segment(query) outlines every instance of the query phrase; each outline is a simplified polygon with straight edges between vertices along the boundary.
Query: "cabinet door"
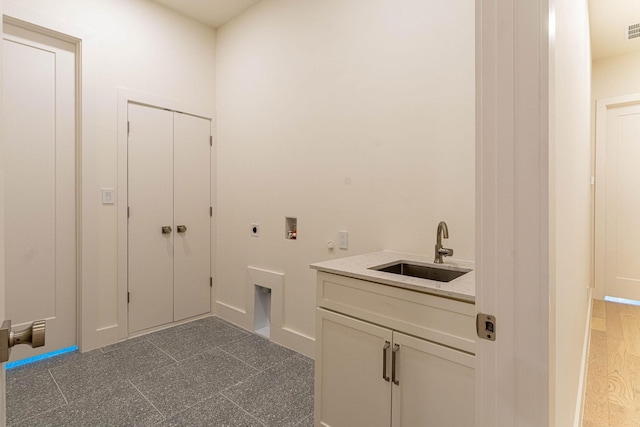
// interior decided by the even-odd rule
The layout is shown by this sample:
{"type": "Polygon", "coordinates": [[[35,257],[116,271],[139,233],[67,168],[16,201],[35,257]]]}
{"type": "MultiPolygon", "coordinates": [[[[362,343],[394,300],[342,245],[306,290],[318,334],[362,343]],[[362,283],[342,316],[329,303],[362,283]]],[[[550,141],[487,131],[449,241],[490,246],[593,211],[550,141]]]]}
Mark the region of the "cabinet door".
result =
{"type": "Polygon", "coordinates": [[[475,356],[400,333],[394,332],[394,346],[399,346],[396,355],[396,378],[400,385],[393,385],[392,398],[393,427],[438,426],[465,427],[474,425],[475,415],[475,372],[475,356]]]}
{"type": "MultiPolygon", "coordinates": [[[[316,362],[315,394],[316,398],[315,417],[315,426],[348,427],[364,426],[371,427],[389,427],[391,420],[390,393],[391,383],[383,378],[383,350],[386,342],[391,343],[392,334],[390,330],[321,309],[317,309],[316,362]]],[[[390,367],[390,359],[388,358],[386,367],[390,367]]],[[[387,355],[392,354],[387,349],[387,355]]]]}
{"type": "Polygon", "coordinates": [[[174,321],[209,312],[211,300],[210,275],[210,246],[211,242],[210,193],[211,174],[210,169],[210,120],[174,112],[174,227],[174,321]],[[180,225],[186,227],[186,231],[181,231],[180,225]]]}
{"type": "Polygon", "coordinates": [[[129,313],[129,333],[172,322],[173,318],[173,268],[174,230],[170,233],[162,234],[162,226],[173,226],[173,112],[135,104],[128,104],[128,116],[130,131],[128,141],[128,204],[130,211],[128,234],[128,289],[130,294],[129,313]]]}

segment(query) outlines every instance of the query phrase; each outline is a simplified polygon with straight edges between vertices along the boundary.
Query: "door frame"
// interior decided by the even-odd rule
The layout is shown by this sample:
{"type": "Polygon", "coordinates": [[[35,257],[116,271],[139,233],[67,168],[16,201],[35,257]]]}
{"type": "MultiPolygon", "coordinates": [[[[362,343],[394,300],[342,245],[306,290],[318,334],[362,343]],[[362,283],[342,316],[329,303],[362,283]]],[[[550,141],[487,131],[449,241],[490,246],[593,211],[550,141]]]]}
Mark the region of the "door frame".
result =
{"type": "Polygon", "coordinates": [[[640,93],[596,99],[596,125],[595,148],[595,193],[594,216],[595,231],[594,236],[594,298],[603,299],[605,295],[606,237],[606,206],[607,166],[607,113],[609,109],[640,104],[640,93]]]}
{"type": "MultiPolygon", "coordinates": [[[[2,160],[0,160],[0,322],[4,321],[5,317],[5,273],[4,262],[5,258],[4,251],[5,244],[4,229],[5,216],[4,215],[5,210],[4,183],[4,166],[2,160]]],[[[0,427],[5,427],[6,423],[6,378],[5,363],[0,363],[0,427]]],[[[3,78],[3,62],[2,64],[3,56],[2,43],[0,43],[0,82],[3,78]]],[[[4,159],[4,143],[1,131],[0,134],[0,159],[4,159]]],[[[2,129],[3,119],[2,103],[0,103],[0,129],[2,129]]],[[[0,0],[0,17],[4,16],[4,1],[0,0]]],[[[0,34],[3,34],[3,19],[0,19],[0,34]]],[[[0,84],[0,100],[3,96],[2,89],[2,84],[0,84]]]]}
{"type": "Polygon", "coordinates": [[[553,56],[554,42],[552,33],[554,0],[476,0],[476,311],[496,315],[496,341],[478,339],[476,357],[476,426],[538,426],[553,425],[553,401],[555,394],[554,361],[550,352],[550,339],[555,327],[550,318],[551,306],[555,304],[550,283],[549,163],[550,129],[553,118],[551,101],[553,94],[553,56]]]}
{"type": "MultiPolygon", "coordinates": [[[[117,211],[117,305],[117,315],[118,323],[110,327],[111,342],[129,339],[128,326],[128,304],[127,300],[128,284],[128,218],[127,214],[128,196],[128,104],[132,103],[179,112],[206,119],[211,121],[211,135],[215,134],[215,121],[213,112],[199,107],[139,91],[126,88],[118,88],[118,126],[118,136],[117,211]]],[[[216,175],[216,163],[215,159],[216,147],[216,139],[213,138],[210,163],[211,173],[211,203],[215,207],[215,186],[213,182],[216,175]]],[[[215,208],[211,227],[211,252],[210,263],[212,271],[215,271],[215,208]]],[[[214,290],[211,294],[211,313],[214,308],[214,290]]],[[[159,328],[168,327],[165,325],[159,328]]]]}

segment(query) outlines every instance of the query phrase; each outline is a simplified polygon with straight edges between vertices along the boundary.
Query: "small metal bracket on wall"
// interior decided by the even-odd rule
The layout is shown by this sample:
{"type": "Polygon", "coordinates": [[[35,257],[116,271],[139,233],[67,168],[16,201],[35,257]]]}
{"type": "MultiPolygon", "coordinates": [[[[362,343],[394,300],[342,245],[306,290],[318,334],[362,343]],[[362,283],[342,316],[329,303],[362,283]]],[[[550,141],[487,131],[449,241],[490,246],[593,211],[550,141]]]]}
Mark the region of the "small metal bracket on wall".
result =
{"type": "Polygon", "coordinates": [[[478,337],[486,340],[495,341],[496,339],[496,320],[495,316],[482,313],[477,313],[476,324],[477,333],[478,337]]]}

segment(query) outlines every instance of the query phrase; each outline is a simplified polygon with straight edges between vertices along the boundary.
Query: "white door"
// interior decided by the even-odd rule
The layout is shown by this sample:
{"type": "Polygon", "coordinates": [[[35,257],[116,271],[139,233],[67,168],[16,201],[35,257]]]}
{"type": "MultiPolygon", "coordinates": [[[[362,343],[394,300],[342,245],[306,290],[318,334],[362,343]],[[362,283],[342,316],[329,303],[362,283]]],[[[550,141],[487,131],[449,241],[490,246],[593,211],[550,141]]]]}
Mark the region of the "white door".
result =
{"type": "Polygon", "coordinates": [[[389,427],[391,420],[391,382],[384,377],[390,379],[391,371],[390,348],[385,348],[385,343],[391,344],[393,331],[375,325],[317,308],[317,321],[316,348],[323,351],[316,355],[315,393],[322,399],[316,399],[315,414],[315,426],[348,427],[363,426],[372,427],[389,427]]]}
{"type": "Polygon", "coordinates": [[[210,120],[174,112],[174,223],[175,227],[174,244],[174,322],[183,319],[210,312],[211,291],[210,282],[210,228],[211,224],[210,209],[210,143],[211,127],[210,120]]]}
{"type": "Polygon", "coordinates": [[[33,320],[46,319],[46,345],[34,350],[27,346],[18,346],[12,350],[11,361],[75,345],[76,341],[76,197],[75,46],[68,43],[5,23],[2,49],[3,121],[5,200],[5,246],[6,318],[12,319],[14,328],[30,324],[33,320]]]}
{"type": "Polygon", "coordinates": [[[392,386],[392,401],[393,427],[435,426],[473,426],[475,417],[475,361],[472,355],[400,333],[394,331],[393,338],[394,349],[398,345],[396,356],[396,379],[398,383],[392,386]]]}
{"type": "Polygon", "coordinates": [[[173,113],[165,110],[130,103],[128,107],[128,119],[130,124],[128,143],[128,199],[129,215],[128,238],[128,255],[129,329],[130,333],[173,322],[173,264],[175,231],[173,225],[173,113]]]}
{"type": "Polygon", "coordinates": [[[128,145],[128,198],[129,216],[128,239],[129,334],[179,320],[210,312],[211,289],[210,284],[210,181],[210,120],[158,108],[130,103],[128,109],[129,132],[128,145]]]}
{"type": "Polygon", "coordinates": [[[606,296],[640,300],[640,122],[640,104],[615,106],[606,110],[606,141],[598,141],[606,143],[606,168],[603,176],[598,176],[597,192],[601,192],[604,201],[604,209],[597,213],[604,216],[604,240],[599,238],[595,245],[604,244],[604,292],[606,296]]]}

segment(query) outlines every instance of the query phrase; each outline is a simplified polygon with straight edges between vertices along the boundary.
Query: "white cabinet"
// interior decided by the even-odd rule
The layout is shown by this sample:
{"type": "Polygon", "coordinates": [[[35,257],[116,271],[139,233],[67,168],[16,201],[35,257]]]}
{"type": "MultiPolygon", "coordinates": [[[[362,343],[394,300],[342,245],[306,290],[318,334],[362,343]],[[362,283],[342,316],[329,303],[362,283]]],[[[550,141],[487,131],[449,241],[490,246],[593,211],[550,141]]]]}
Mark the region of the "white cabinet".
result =
{"type": "Polygon", "coordinates": [[[473,355],[452,349],[398,332],[393,333],[393,349],[397,349],[396,372],[397,385],[392,385],[392,427],[430,426],[473,426],[475,417],[474,395],[475,391],[475,363],[473,355]]]}
{"type": "Polygon", "coordinates": [[[383,349],[385,342],[392,342],[392,331],[372,324],[317,308],[316,320],[319,333],[316,337],[316,368],[321,377],[320,387],[316,387],[316,404],[321,403],[321,410],[315,413],[320,416],[321,426],[353,426],[388,427],[391,419],[391,383],[382,379],[383,369],[383,349]]]}
{"type": "Polygon", "coordinates": [[[210,312],[210,248],[211,244],[210,189],[211,175],[210,161],[211,151],[210,144],[211,126],[209,120],[176,112],[131,103],[128,107],[129,132],[128,145],[128,263],[129,333],[135,332],[205,313],[210,312]]]}
{"type": "Polygon", "coordinates": [[[406,427],[425,426],[472,426],[474,422],[474,377],[474,309],[473,304],[423,294],[351,278],[320,272],[318,276],[318,295],[316,349],[316,388],[315,425],[337,427],[364,426],[406,427]],[[438,337],[447,337],[445,346],[433,340],[438,337]]]}

